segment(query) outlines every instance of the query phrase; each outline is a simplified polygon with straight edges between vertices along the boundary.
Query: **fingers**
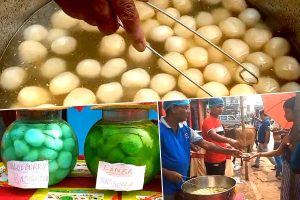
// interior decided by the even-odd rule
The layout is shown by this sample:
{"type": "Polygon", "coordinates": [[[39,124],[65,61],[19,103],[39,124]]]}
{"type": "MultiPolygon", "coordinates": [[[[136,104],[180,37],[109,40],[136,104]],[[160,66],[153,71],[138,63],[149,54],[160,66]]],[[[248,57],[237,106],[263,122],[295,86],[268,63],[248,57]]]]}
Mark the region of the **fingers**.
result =
{"type": "Polygon", "coordinates": [[[89,0],[90,2],[91,9],[92,13],[93,17],[92,15],[93,20],[95,20],[96,24],[101,32],[105,33],[106,34],[111,34],[117,31],[117,30],[119,26],[117,20],[117,16],[113,9],[112,10],[112,6],[108,0],[89,0]]]}
{"type": "Polygon", "coordinates": [[[72,17],[79,19],[80,19],[84,20],[86,15],[88,15],[90,12],[88,6],[88,4],[82,4],[82,1],[80,0],[72,0],[74,1],[66,0],[55,0],[55,1],[61,8],[64,12],[72,17]]]}
{"type": "Polygon", "coordinates": [[[115,10],[116,14],[119,18],[124,26],[124,28],[132,41],[134,47],[139,51],[144,51],[146,47],[146,43],[143,32],[141,26],[138,13],[134,4],[133,0],[110,0],[110,2],[115,10]]]}

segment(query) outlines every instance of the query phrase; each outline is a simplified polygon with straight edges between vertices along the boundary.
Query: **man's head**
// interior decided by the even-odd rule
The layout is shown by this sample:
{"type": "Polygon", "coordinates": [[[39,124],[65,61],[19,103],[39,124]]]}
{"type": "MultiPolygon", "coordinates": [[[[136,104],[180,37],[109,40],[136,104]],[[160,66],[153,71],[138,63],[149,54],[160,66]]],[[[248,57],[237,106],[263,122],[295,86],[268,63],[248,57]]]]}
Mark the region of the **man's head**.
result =
{"type": "Polygon", "coordinates": [[[267,116],[264,111],[265,110],[261,110],[259,111],[260,117],[263,121],[267,116]]]}
{"type": "Polygon", "coordinates": [[[290,122],[294,120],[294,110],[293,112],[295,105],[295,99],[297,98],[293,97],[289,99],[284,102],[283,107],[285,114],[285,116],[286,120],[290,122]]]}
{"type": "Polygon", "coordinates": [[[224,102],[222,98],[210,98],[208,102],[208,105],[210,109],[210,114],[216,116],[221,115],[224,110],[224,102]]]}
{"type": "Polygon", "coordinates": [[[175,120],[179,122],[181,122],[186,121],[189,115],[190,111],[190,100],[179,100],[175,101],[166,101],[163,103],[163,107],[166,112],[167,117],[173,118],[175,120]]]}

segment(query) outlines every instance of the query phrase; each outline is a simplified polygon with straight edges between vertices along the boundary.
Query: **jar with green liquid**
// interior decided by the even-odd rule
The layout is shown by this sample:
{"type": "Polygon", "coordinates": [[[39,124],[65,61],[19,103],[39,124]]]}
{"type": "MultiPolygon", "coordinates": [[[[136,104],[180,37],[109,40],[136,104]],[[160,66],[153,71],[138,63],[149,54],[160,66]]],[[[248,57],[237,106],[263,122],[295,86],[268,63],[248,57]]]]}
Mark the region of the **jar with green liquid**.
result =
{"type": "Polygon", "coordinates": [[[146,169],[144,179],[144,183],[148,182],[160,171],[160,163],[159,142],[158,127],[148,119],[149,109],[129,108],[122,108],[118,107],[118,108],[103,109],[102,119],[94,124],[90,130],[85,141],[84,149],[84,153],[87,165],[92,174],[96,176],[99,161],[103,161],[111,163],[119,163],[132,164],[138,166],[146,166],[146,169]]]}
{"type": "Polygon", "coordinates": [[[9,161],[39,161],[48,160],[49,172],[49,186],[58,183],[64,179],[72,170],[75,167],[78,155],[78,143],[76,135],[70,125],[61,118],[61,111],[55,110],[50,111],[32,110],[18,110],[16,113],[16,120],[8,127],[3,136],[1,146],[1,156],[5,164],[9,161]]]}

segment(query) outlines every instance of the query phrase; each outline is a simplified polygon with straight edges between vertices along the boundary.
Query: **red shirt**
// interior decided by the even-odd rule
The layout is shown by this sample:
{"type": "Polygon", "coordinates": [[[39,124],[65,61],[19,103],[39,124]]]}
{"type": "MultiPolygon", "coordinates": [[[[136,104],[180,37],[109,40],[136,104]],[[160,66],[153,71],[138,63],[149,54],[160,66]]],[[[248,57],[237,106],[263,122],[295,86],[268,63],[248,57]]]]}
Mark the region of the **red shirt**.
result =
{"type": "MultiPolygon", "coordinates": [[[[217,145],[223,147],[227,147],[226,143],[216,141],[211,138],[209,133],[208,132],[213,129],[214,129],[217,134],[224,135],[224,130],[220,120],[217,118],[213,116],[209,116],[204,120],[202,130],[203,137],[204,139],[217,145]]],[[[206,151],[205,158],[205,162],[214,163],[220,163],[226,160],[226,154],[215,153],[215,152],[210,151],[206,151]]]]}

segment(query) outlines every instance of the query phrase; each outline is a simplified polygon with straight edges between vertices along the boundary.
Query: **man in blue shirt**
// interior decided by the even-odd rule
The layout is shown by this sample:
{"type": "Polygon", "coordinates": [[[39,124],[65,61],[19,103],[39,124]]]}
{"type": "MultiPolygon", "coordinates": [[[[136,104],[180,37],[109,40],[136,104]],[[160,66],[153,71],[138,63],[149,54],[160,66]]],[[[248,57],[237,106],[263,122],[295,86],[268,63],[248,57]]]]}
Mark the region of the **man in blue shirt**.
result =
{"type": "MultiPolygon", "coordinates": [[[[264,110],[262,110],[258,113],[260,113],[260,117],[262,121],[260,126],[258,130],[258,134],[257,138],[258,142],[257,152],[265,152],[269,151],[268,148],[268,144],[270,140],[270,122],[269,118],[264,112],[264,110]]],[[[255,164],[251,166],[259,169],[260,157],[260,156],[259,155],[256,159],[255,164]]],[[[274,165],[276,164],[274,158],[272,157],[268,157],[269,161],[274,165]]]]}
{"type": "Polygon", "coordinates": [[[166,115],[160,119],[159,125],[160,131],[161,153],[162,167],[164,200],[173,200],[177,192],[181,191],[181,185],[188,175],[189,166],[190,162],[190,157],[191,143],[198,145],[204,149],[221,153],[234,155],[240,155],[241,153],[239,150],[220,147],[210,142],[206,141],[192,129],[187,125],[186,121],[189,115],[190,109],[190,100],[180,100],[178,101],[165,101],[163,105],[166,115]]]}

